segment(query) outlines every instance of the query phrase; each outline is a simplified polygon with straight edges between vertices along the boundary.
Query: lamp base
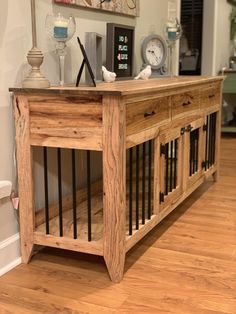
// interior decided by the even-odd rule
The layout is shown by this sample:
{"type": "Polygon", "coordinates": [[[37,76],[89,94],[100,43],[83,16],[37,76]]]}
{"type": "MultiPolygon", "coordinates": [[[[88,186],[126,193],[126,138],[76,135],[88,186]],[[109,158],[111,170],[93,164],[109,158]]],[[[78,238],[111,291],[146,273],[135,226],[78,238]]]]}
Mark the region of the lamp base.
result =
{"type": "Polygon", "coordinates": [[[40,67],[42,63],[44,58],[42,53],[38,48],[34,47],[28,52],[27,58],[28,62],[31,66],[32,68],[29,74],[23,82],[22,85],[25,88],[49,88],[50,86],[50,82],[42,75],[40,71],[40,67]]]}

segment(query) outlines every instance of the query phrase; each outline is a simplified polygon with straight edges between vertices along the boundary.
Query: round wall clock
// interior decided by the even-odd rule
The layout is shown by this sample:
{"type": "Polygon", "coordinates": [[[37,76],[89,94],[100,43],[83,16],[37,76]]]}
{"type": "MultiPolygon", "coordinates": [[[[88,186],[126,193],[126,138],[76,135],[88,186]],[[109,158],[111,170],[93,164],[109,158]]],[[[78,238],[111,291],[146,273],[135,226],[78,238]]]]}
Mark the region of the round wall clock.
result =
{"type": "Polygon", "coordinates": [[[161,72],[163,67],[164,67],[167,56],[167,50],[168,50],[166,42],[161,36],[154,34],[146,37],[143,42],[141,47],[142,57],[143,61],[145,65],[149,64],[154,72],[156,71],[160,73],[158,74],[164,74],[162,73],[161,72]]]}

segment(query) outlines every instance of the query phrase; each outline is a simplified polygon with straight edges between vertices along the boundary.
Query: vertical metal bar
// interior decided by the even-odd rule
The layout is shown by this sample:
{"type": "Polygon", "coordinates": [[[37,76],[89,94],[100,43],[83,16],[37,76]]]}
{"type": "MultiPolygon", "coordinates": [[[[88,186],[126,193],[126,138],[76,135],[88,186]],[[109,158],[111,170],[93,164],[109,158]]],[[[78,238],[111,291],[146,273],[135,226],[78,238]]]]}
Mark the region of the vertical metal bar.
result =
{"type": "Polygon", "coordinates": [[[209,116],[207,116],[206,127],[206,137],[205,152],[205,171],[207,170],[207,166],[208,154],[208,147],[209,143],[208,139],[209,131],[209,116]]]}
{"type": "Polygon", "coordinates": [[[129,181],[130,179],[129,186],[129,235],[132,235],[132,226],[133,216],[132,214],[133,208],[132,204],[133,206],[133,148],[130,148],[129,153],[129,181]]]}
{"type": "Polygon", "coordinates": [[[191,158],[191,175],[195,174],[194,173],[194,169],[195,153],[195,130],[190,133],[191,135],[191,151],[192,149],[191,158]]]}
{"type": "Polygon", "coordinates": [[[166,143],[165,146],[165,159],[166,163],[165,176],[165,195],[168,195],[169,187],[168,189],[169,184],[168,186],[169,177],[168,179],[169,173],[169,143],[166,143]]]}
{"type": "Polygon", "coordinates": [[[170,181],[169,179],[170,185],[170,192],[172,191],[172,187],[173,173],[173,141],[171,141],[170,146],[171,146],[170,149],[170,181]]]}
{"type": "Polygon", "coordinates": [[[47,147],[45,147],[43,148],[44,158],[44,183],[45,201],[45,218],[46,234],[48,234],[50,233],[49,226],[49,209],[48,192],[48,171],[47,154],[47,147]]]}
{"type": "Polygon", "coordinates": [[[199,129],[197,129],[196,132],[196,151],[195,166],[195,172],[199,171],[198,170],[198,161],[199,147],[199,129]]]}
{"type": "Polygon", "coordinates": [[[214,143],[213,148],[213,157],[212,161],[214,165],[215,161],[215,152],[216,136],[216,116],[217,118],[216,113],[213,113],[213,118],[214,116],[213,122],[214,120],[213,126],[214,124],[213,131],[213,139],[214,137],[213,145],[214,143]]]}
{"type": "Polygon", "coordinates": [[[151,194],[152,178],[152,140],[149,140],[148,148],[149,152],[148,159],[148,219],[151,219],[151,194]]]}
{"type": "Polygon", "coordinates": [[[178,140],[176,139],[175,138],[174,147],[175,154],[174,159],[174,188],[176,188],[177,184],[177,164],[178,148],[178,140]]]}
{"type": "Polygon", "coordinates": [[[61,171],[61,149],[59,148],[57,148],[57,157],[58,175],[58,191],[59,209],[59,234],[61,238],[63,235],[63,222],[62,205],[62,188],[61,171]]]}
{"type": "Polygon", "coordinates": [[[136,148],[136,230],[140,229],[139,228],[139,145],[137,145],[136,148]]]}
{"type": "Polygon", "coordinates": [[[210,116],[210,125],[209,129],[210,127],[209,138],[209,145],[210,143],[209,148],[209,164],[208,169],[212,164],[212,113],[210,116]]]}
{"type": "Polygon", "coordinates": [[[215,156],[215,130],[216,124],[215,113],[212,114],[213,122],[213,127],[212,134],[213,132],[212,136],[213,140],[212,147],[212,165],[214,164],[215,156]]]}
{"type": "Polygon", "coordinates": [[[145,179],[146,172],[145,168],[146,164],[146,144],[144,141],[143,146],[143,151],[142,168],[142,224],[145,224],[145,185],[146,177],[145,179]]]}
{"type": "Polygon", "coordinates": [[[75,163],[76,157],[75,150],[73,149],[71,150],[72,156],[72,188],[73,206],[73,233],[74,239],[77,239],[77,219],[76,196],[76,161],[75,163]]]}
{"type": "Polygon", "coordinates": [[[192,174],[192,132],[190,132],[190,145],[189,160],[189,176],[193,175],[192,174]]]}
{"type": "Polygon", "coordinates": [[[91,241],[92,239],[91,222],[91,165],[90,156],[90,152],[91,151],[87,150],[87,190],[88,214],[88,241],[91,241]]]}
{"type": "Polygon", "coordinates": [[[191,132],[192,136],[192,171],[191,171],[193,175],[195,172],[195,160],[196,152],[195,148],[196,134],[196,130],[195,130],[191,132]]]}

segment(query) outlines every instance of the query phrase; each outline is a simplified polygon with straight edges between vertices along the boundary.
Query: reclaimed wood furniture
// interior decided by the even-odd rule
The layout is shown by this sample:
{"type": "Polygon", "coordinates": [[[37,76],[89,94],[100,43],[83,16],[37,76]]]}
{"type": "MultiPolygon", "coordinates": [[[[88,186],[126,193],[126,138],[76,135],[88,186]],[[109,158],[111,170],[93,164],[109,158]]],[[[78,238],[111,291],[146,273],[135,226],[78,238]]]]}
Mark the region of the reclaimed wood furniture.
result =
{"type": "Polygon", "coordinates": [[[223,76],[217,77],[181,77],[154,79],[146,81],[122,81],[109,84],[102,83],[96,87],[55,87],[48,89],[32,89],[14,88],[10,89],[14,94],[14,105],[19,183],[20,211],[20,225],[22,260],[25,264],[29,261],[35,244],[55,247],[104,256],[105,261],[112,281],[118,282],[122,279],[126,253],[167,215],[211,175],[217,180],[219,163],[220,119],[222,84],[223,76]],[[33,159],[32,154],[34,147],[43,147],[44,180],[41,184],[44,188],[45,207],[36,212],[34,197],[33,159]],[[57,152],[58,202],[50,202],[50,191],[47,149],[56,148],[57,152]],[[63,195],[61,169],[69,165],[64,165],[61,158],[61,150],[66,148],[71,150],[71,194],[63,195]],[[79,165],[75,155],[82,151],[86,153],[87,181],[83,188],[78,188],[76,170],[79,165]],[[91,171],[91,154],[95,151],[102,153],[102,177],[94,182],[91,171]]]}
{"type": "MultiPolygon", "coordinates": [[[[227,122],[227,124],[222,125],[221,130],[223,132],[232,133],[236,133],[236,102],[235,104],[236,98],[236,70],[229,69],[224,71],[224,74],[226,77],[224,81],[223,88],[223,94],[227,101],[229,100],[231,104],[234,100],[233,108],[234,107],[233,115],[233,119],[227,122]],[[230,97],[227,97],[231,95],[231,99],[227,99],[230,97]],[[233,98],[232,100],[232,96],[233,94],[233,98]]],[[[225,108],[226,110],[227,112],[227,108],[225,108]]]]}

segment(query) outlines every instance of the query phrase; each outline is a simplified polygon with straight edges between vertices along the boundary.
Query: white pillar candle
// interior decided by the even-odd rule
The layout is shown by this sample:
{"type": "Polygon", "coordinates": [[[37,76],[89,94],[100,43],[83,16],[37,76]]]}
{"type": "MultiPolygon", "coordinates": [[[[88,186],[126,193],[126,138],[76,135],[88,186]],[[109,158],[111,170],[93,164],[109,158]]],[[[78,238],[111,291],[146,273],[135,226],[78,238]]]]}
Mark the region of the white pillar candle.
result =
{"type": "Polygon", "coordinates": [[[58,13],[58,17],[55,19],[54,24],[54,36],[55,38],[60,39],[67,38],[68,36],[68,20],[64,18],[59,14],[58,13]]]}

